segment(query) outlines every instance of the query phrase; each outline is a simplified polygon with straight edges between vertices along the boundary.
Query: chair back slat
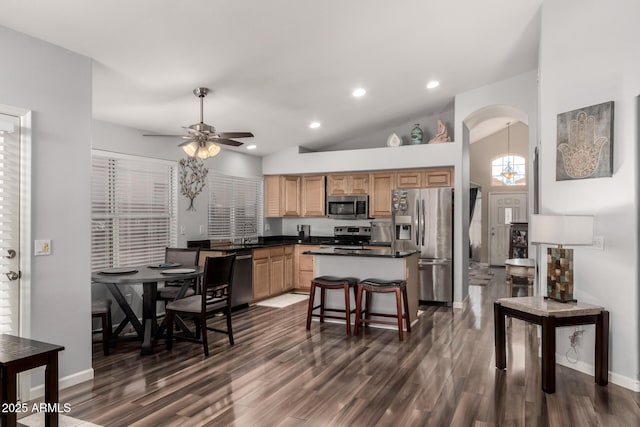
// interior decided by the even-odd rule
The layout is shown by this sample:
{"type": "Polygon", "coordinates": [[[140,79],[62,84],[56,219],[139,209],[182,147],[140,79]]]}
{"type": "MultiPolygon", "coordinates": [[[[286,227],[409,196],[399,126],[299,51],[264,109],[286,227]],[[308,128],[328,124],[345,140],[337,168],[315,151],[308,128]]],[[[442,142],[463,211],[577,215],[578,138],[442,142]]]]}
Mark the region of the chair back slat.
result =
{"type": "Polygon", "coordinates": [[[232,281],[235,264],[235,254],[212,257],[207,257],[205,261],[204,272],[202,278],[202,308],[206,313],[207,307],[223,303],[230,304],[232,289],[232,281]]]}

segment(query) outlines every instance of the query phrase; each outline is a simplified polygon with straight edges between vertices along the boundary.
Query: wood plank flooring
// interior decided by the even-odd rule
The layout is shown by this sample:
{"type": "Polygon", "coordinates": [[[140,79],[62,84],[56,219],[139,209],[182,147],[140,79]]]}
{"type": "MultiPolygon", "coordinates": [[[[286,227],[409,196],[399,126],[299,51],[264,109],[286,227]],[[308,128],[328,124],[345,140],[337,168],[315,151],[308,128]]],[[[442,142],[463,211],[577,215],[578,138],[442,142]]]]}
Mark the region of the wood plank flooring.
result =
{"type": "Polygon", "coordinates": [[[171,352],[164,350],[164,342],[157,342],[153,356],[140,356],[138,342],[119,343],[110,356],[103,357],[99,343],[93,346],[94,379],[61,391],[59,401],[71,404],[73,417],[105,426],[426,426],[548,425],[611,426],[638,425],[640,418],[638,394],[612,384],[602,387],[595,385],[593,377],[557,365],[557,393],[547,396],[540,389],[540,365],[535,328],[514,318],[507,340],[508,370],[495,369],[493,330],[493,300],[505,296],[504,269],[494,269],[495,276],[487,286],[470,286],[470,305],[464,310],[429,306],[403,342],[399,342],[396,331],[371,328],[357,337],[347,337],[341,324],[313,322],[310,332],[305,330],[306,302],[284,308],[253,307],[235,314],[233,320],[236,346],[230,347],[226,335],[210,333],[210,357],[204,358],[201,345],[178,341],[171,352]]]}

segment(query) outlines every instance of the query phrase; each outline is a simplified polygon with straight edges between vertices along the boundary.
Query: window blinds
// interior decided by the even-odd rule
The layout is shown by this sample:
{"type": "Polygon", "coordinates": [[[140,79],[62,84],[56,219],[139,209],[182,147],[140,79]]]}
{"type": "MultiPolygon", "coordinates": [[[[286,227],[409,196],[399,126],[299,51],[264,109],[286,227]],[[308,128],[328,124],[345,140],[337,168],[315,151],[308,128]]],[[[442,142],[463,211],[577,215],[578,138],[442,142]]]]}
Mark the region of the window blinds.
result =
{"type": "Polygon", "coordinates": [[[94,152],[92,156],[92,271],[115,267],[139,265],[164,261],[165,247],[177,246],[177,177],[175,163],[171,162],[94,152]]]}
{"type": "Polygon", "coordinates": [[[209,182],[208,234],[210,238],[217,239],[230,239],[228,240],[257,237],[263,225],[263,178],[243,178],[209,173],[209,182]]]}

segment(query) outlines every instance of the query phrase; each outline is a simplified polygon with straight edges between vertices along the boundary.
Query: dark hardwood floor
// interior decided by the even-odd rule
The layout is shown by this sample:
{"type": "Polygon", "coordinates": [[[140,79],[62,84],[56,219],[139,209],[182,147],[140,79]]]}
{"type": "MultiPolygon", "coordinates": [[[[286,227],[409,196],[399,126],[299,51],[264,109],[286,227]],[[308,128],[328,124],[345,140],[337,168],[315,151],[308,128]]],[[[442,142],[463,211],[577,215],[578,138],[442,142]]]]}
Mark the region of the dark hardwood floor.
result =
{"type": "Polygon", "coordinates": [[[140,356],[138,342],[119,343],[110,356],[103,356],[99,343],[93,346],[95,379],[61,391],[60,402],[72,404],[71,416],[97,424],[112,426],[224,426],[228,425],[247,426],[463,426],[476,425],[627,426],[638,425],[640,418],[638,394],[612,384],[602,387],[595,385],[594,377],[557,365],[557,393],[548,395],[540,389],[540,365],[535,328],[515,319],[508,334],[508,370],[495,370],[492,301],[505,295],[504,270],[496,268],[494,277],[487,286],[470,285],[470,304],[466,310],[429,306],[403,342],[399,342],[396,331],[371,328],[357,337],[346,337],[343,325],[313,322],[309,333],[305,328],[306,302],[281,309],[254,306],[233,316],[235,346],[229,347],[226,335],[209,333],[211,356],[205,359],[200,345],[182,341],[176,342],[171,353],[164,350],[164,342],[157,342],[154,355],[140,356]]]}

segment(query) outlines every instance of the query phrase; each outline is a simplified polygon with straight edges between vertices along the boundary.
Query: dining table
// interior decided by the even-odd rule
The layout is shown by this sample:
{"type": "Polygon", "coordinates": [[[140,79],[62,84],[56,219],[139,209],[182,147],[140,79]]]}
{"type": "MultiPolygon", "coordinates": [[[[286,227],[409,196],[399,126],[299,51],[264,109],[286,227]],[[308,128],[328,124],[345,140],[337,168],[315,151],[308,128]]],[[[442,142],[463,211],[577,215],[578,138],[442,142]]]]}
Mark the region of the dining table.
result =
{"type": "Polygon", "coordinates": [[[192,279],[199,278],[203,273],[203,268],[199,266],[179,266],[183,268],[162,268],[162,264],[106,269],[92,272],[91,278],[93,283],[100,283],[105,285],[125,315],[125,317],[120,323],[112,335],[115,339],[121,333],[128,323],[132,326],[138,337],[142,339],[141,354],[151,354],[153,350],[153,342],[162,330],[158,324],[156,306],[158,283],[163,282],[181,282],[182,285],[175,299],[182,298],[192,283],[192,279]],[[134,285],[142,284],[143,290],[142,323],[140,321],[120,289],[121,285],[134,285]]]}

